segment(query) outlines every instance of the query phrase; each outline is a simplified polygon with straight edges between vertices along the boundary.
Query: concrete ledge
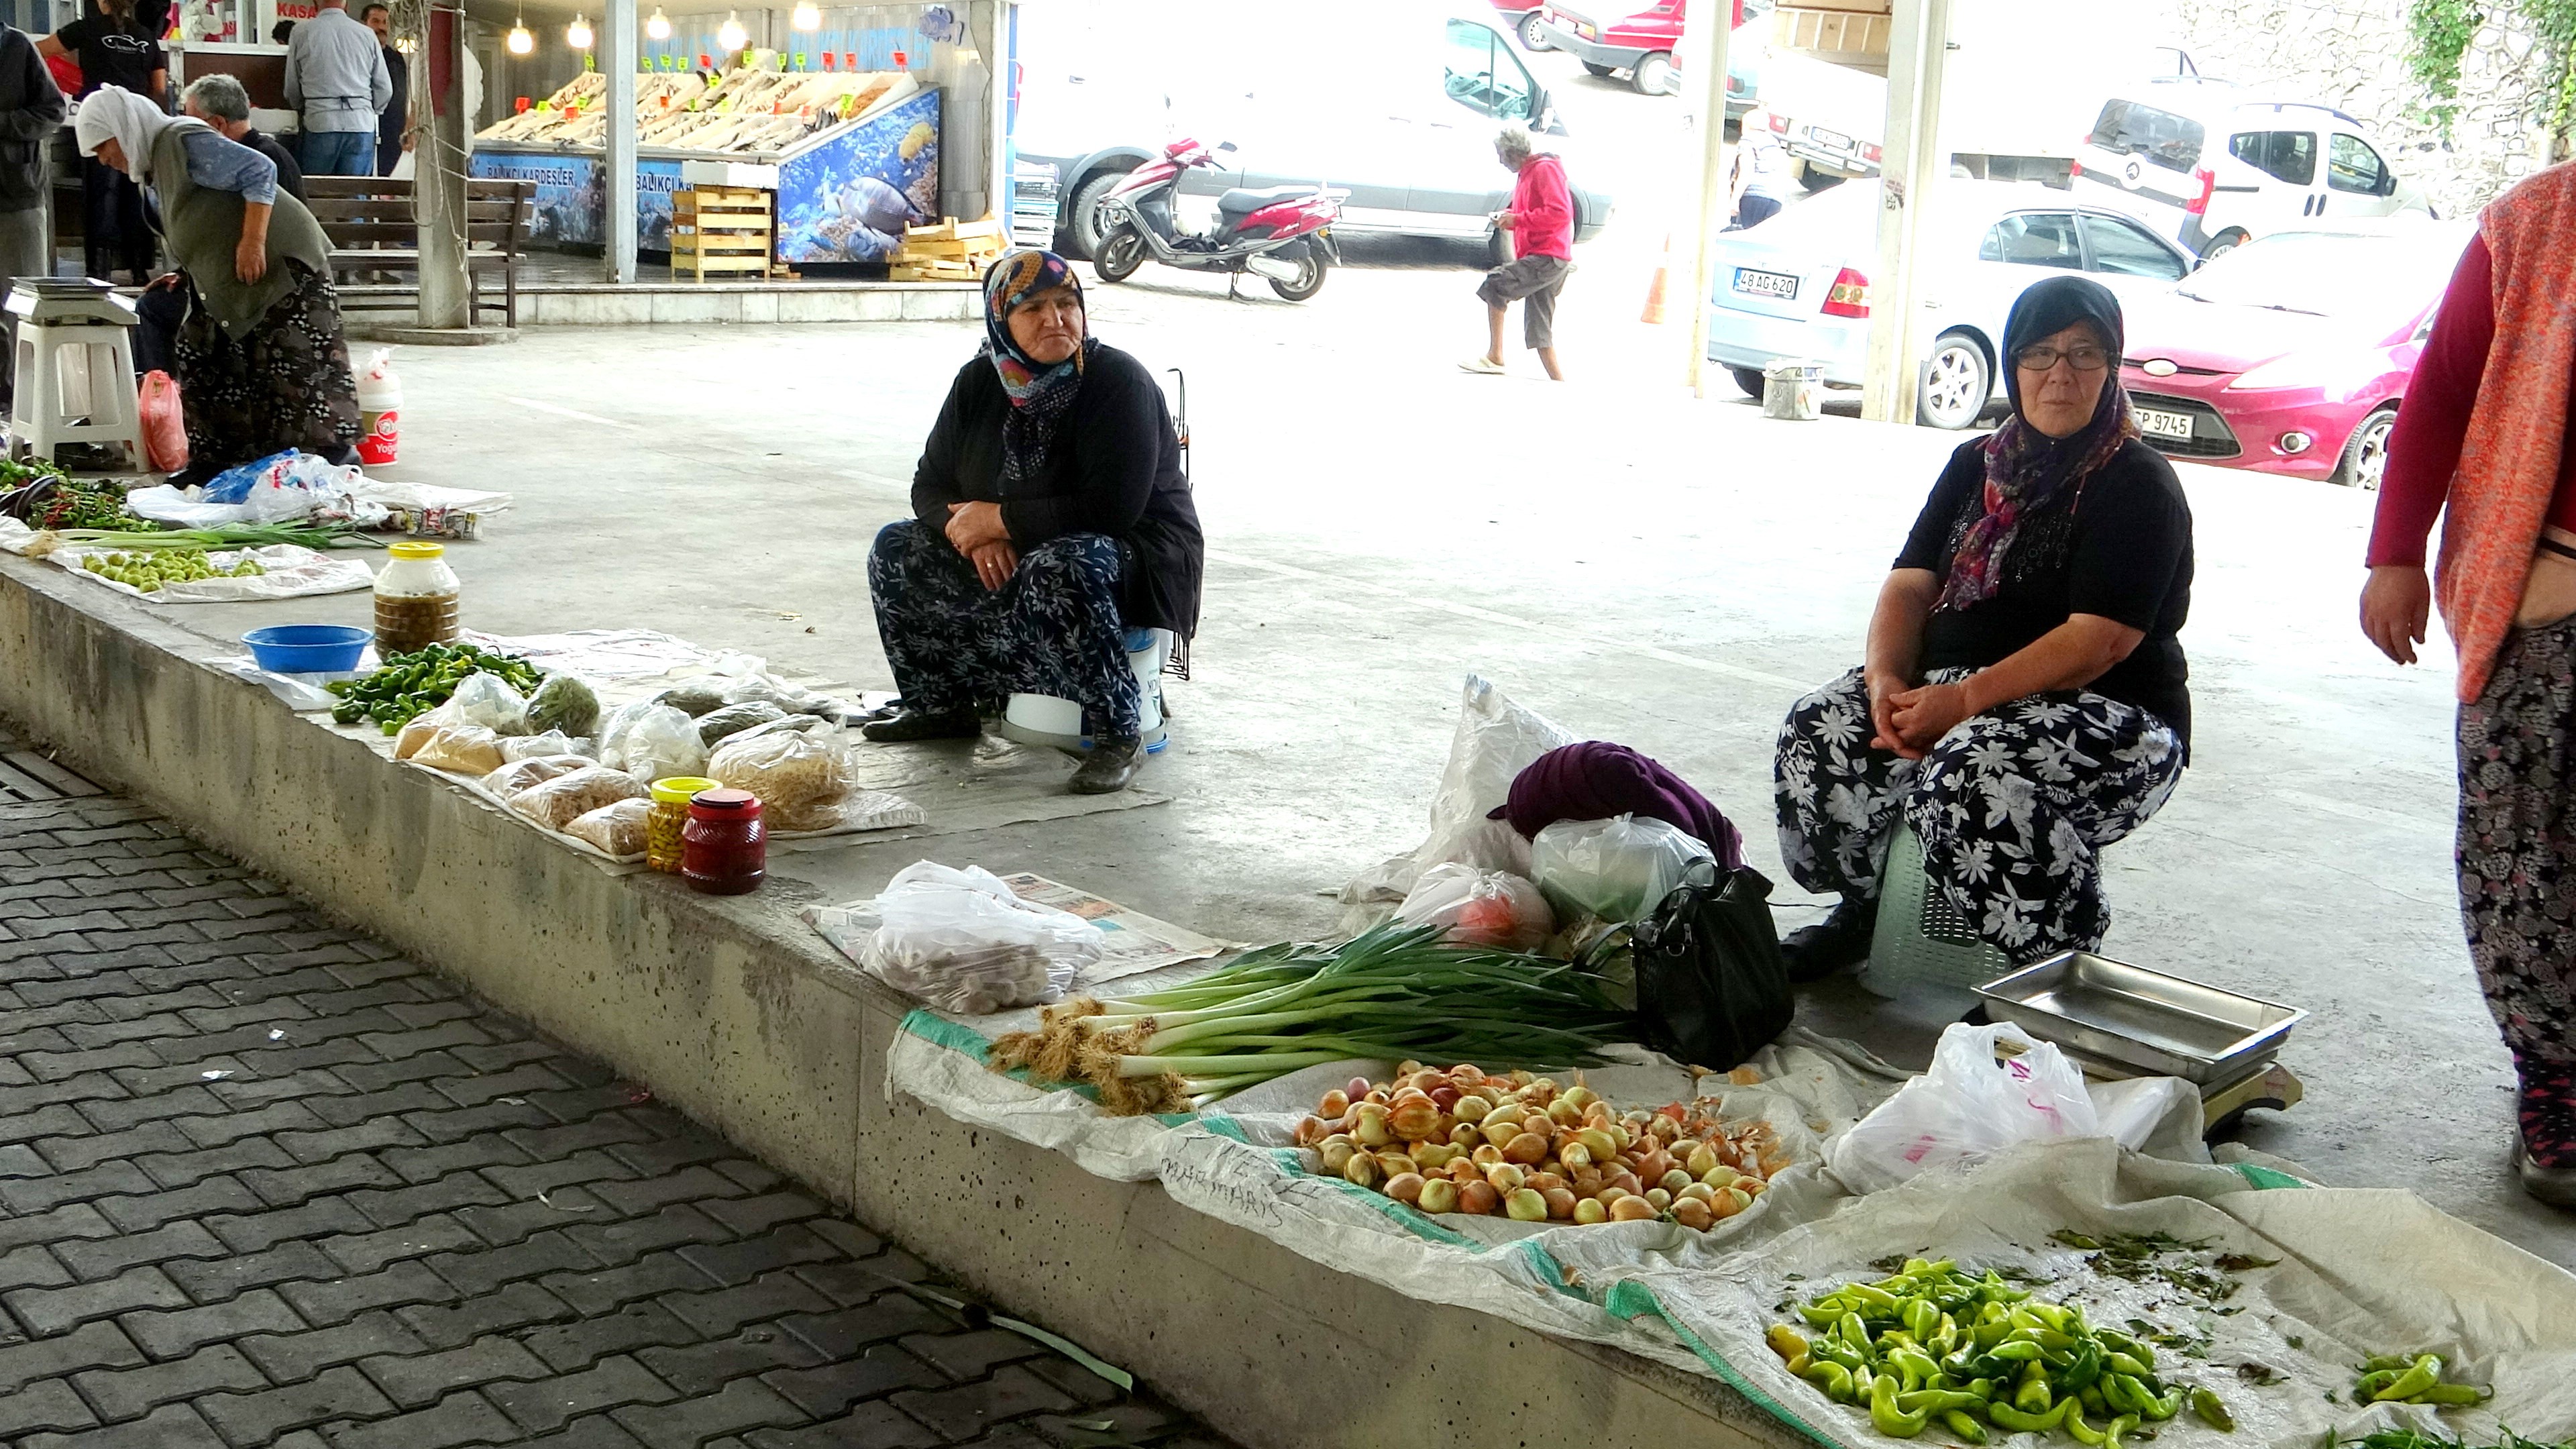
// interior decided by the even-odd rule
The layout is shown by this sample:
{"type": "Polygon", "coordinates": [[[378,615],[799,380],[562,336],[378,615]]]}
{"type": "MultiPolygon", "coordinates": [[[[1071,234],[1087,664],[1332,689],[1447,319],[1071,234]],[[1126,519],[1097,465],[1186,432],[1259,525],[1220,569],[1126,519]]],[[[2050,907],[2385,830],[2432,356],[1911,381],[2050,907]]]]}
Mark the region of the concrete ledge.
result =
{"type": "Polygon", "coordinates": [[[1163,1394],[1254,1449],[1435,1443],[1792,1446],[1800,1441],[1723,1386],[1609,1349],[1548,1338],[1477,1313],[1415,1302],[1176,1205],[1158,1186],[1102,1182],[1061,1157],[971,1129],[883,1090],[885,1050],[909,1002],[849,969],[794,918],[820,891],[796,876],[797,855],[777,857],[764,892],[732,900],[697,896],[665,876],[610,877],[453,785],[299,721],[264,690],[208,666],[239,647],[185,631],[154,609],[21,559],[0,557],[0,708],[91,777],[130,792],[209,842],[654,1090],[659,1097],[830,1197],[986,1296],[1131,1368],[1163,1394]]]}
{"type": "Polygon", "coordinates": [[[823,323],[912,320],[931,321],[969,320],[980,313],[980,290],[969,284],[863,282],[641,283],[632,286],[544,284],[520,288],[520,326],[823,323]]]}

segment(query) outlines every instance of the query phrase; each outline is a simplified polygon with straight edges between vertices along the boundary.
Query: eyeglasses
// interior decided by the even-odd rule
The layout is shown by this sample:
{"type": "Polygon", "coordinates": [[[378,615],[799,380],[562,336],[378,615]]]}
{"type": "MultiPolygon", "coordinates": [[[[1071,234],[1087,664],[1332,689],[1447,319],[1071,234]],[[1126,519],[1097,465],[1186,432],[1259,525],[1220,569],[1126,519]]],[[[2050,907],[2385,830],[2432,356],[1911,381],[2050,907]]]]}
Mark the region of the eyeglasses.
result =
{"type": "Polygon", "coordinates": [[[2098,347],[2082,346],[2063,351],[2045,343],[2022,348],[2014,357],[2016,365],[2022,369],[2045,372],[2053,368],[2061,358],[2070,362],[2075,370],[2081,372],[2101,371],[2109,365],[2108,352],[2098,347]]]}

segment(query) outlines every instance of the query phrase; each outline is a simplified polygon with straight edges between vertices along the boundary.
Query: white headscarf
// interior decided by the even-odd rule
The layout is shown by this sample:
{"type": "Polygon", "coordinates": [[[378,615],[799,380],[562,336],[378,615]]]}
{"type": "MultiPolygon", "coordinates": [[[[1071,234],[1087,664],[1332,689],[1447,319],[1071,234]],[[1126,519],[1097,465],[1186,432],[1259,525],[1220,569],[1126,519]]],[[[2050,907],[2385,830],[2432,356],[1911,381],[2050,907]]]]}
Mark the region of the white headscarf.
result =
{"type": "Polygon", "coordinates": [[[112,137],[118,141],[126,157],[126,172],[138,181],[147,180],[154,145],[160,133],[177,122],[149,100],[115,85],[103,85],[79,104],[74,120],[78,146],[83,156],[94,156],[103,140],[112,137]]]}

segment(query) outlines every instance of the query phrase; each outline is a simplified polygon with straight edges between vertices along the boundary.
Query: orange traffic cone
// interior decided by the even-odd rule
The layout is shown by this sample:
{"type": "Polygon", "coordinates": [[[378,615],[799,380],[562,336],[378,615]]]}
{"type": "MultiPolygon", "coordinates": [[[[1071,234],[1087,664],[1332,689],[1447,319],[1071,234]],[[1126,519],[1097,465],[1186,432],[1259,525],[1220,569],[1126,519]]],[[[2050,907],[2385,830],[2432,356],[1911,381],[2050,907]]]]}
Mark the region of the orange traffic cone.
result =
{"type": "Polygon", "coordinates": [[[1670,236],[1668,232],[1664,246],[1664,250],[1652,278],[1641,316],[1641,322],[1646,325],[1662,325],[1666,319],[1666,299],[1670,250],[1670,236]]]}

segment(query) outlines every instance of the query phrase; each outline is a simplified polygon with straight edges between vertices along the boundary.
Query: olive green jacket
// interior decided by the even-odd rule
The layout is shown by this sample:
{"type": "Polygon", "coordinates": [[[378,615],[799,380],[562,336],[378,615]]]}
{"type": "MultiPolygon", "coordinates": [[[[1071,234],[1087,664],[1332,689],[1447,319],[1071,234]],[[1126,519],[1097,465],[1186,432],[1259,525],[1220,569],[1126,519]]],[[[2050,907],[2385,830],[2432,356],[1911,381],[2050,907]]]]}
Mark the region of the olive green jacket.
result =
{"type": "Polygon", "coordinates": [[[330,240],[305,205],[281,189],[274,202],[267,237],[268,269],[257,284],[241,283],[235,265],[246,200],[238,193],[195,185],[187,169],[184,138],[191,130],[210,130],[202,122],[181,118],[167,126],[154,143],[151,170],[152,186],[159,203],[162,231],[177,265],[187,273],[212,316],[235,339],[254,328],[268,311],[296,286],[297,278],[283,263],[294,260],[323,278],[330,276],[330,240]]]}

